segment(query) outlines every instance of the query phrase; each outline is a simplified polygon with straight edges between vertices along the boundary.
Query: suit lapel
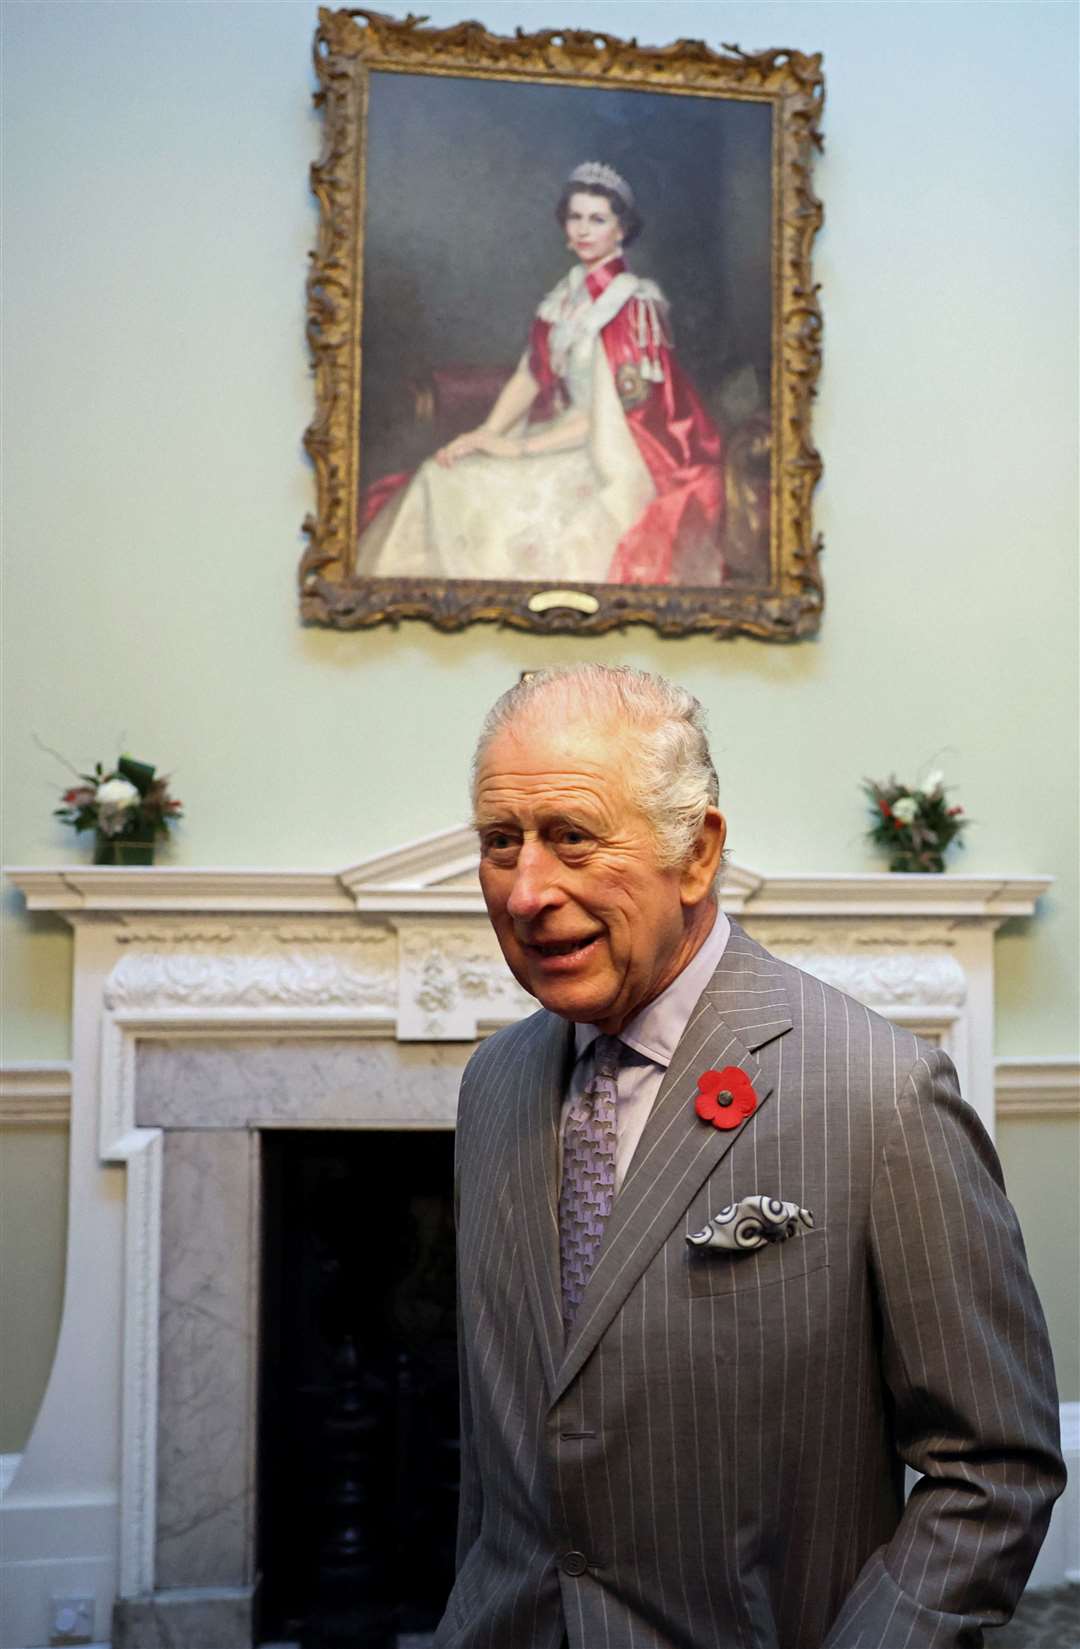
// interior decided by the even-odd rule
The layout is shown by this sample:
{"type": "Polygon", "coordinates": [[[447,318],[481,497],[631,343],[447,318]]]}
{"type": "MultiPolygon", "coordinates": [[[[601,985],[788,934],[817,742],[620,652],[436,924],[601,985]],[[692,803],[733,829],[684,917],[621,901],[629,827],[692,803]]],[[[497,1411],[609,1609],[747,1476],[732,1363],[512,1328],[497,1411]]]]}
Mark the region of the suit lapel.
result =
{"type": "MultiPolygon", "coordinates": [[[[751,1128],[774,1088],[775,1049],[759,1060],[754,1053],[790,1030],[792,1019],[780,965],[735,925],[718,968],[699,1001],[676,1050],[608,1222],[601,1251],[558,1370],[554,1396],[559,1397],[589,1357],[629,1293],[707,1179],[745,1129],[751,1128]],[[701,1072],[733,1064],[744,1070],[754,1086],[759,1107],[739,1128],[724,1132],[701,1122],[692,1105],[701,1072]]],[[[555,1291],[559,1288],[556,1240],[555,1291]]]]}
{"type": "Polygon", "coordinates": [[[548,1013],[540,1023],[538,1041],[521,1061],[520,1116],[514,1172],[514,1203],[520,1221],[527,1296],[534,1321],[548,1390],[554,1389],[556,1373],[564,1355],[558,1221],[558,1137],[574,1026],[548,1013]]]}

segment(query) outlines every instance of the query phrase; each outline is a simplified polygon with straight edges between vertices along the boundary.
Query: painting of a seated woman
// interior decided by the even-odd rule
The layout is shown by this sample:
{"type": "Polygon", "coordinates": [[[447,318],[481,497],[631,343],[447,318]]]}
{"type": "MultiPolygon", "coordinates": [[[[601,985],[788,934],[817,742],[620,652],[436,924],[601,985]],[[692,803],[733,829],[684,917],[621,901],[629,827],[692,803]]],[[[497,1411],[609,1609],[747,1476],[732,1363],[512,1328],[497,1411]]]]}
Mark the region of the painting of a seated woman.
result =
{"type": "MultiPolygon", "coordinates": [[[[558,196],[554,213],[575,263],[537,306],[520,359],[479,422],[442,444],[414,470],[378,477],[363,495],[356,567],[358,576],[433,579],[521,580],[581,583],[716,586],[728,580],[724,541],[735,526],[746,537],[747,500],[761,509],[742,433],[732,471],[723,434],[676,355],[671,305],[657,282],[634,273],[628,252],[645,227],[632,185],[605,161],[584,161],[572,169],[558,196]]],[[[443,375],[450,388],[468,396],[468,374],[443,375]]],[[[735,554],[735,577],[746,559],[735,554]]]]}

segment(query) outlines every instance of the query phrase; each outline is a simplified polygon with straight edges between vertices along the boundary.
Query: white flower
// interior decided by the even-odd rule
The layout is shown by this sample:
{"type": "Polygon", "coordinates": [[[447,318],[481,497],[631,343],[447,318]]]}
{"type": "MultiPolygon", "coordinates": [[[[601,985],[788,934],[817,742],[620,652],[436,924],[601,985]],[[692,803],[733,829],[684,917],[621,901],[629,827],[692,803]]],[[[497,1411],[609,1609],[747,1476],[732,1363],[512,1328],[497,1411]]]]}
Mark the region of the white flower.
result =
{"type": "Polygon", "coordinates": [[[98,786],[96,796],[99,828],[107,835],[119,835],[123,829],[126,821],[125,816],[129,809],[138,804],[141,795],[135,785],[122,778],[112,778],[98,786]]]}
{"type": "Polygon", "coordinates": [[[930,796],[938,792],[942,789],[944,781],[944,773],[940,770],[935,770],[925,776],[920,788],[923,794],[930,796]]]}
{"type": "Polygon", "coordinates": [[[903,796],[892,804],[892,813],[902,824],[909,825],[913,822],[918,812],[918,804],[912,796],[903,796]]]}
{"type": "Polygon", "coordinates": [[[135,785],[123,778],[112,778],[101,784],[97,790],[97,799],[100,805],[122,810],[134,805],[139,800],[139,793],[135,785]]]}

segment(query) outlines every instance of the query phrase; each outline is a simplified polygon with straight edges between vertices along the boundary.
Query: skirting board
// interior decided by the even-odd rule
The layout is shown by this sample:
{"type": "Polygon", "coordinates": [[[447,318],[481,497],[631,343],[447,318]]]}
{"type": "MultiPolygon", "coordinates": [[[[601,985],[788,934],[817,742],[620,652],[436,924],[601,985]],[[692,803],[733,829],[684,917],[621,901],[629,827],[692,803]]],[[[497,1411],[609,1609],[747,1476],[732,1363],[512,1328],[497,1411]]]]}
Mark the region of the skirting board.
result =
{"type": "Polygon", "coordinates": [[[1,1649],[36,1649],[49,1643],[51,1601],[54,1596],[89,1596],[94,1598],[93,1640],[108,1645],[118,1569],[117,1558],[118,1500],[68,1501],[59,1498],[19,1504],[17,1497],[17,1456],[0,1457],[0,1480],[6,1485],[0,1510],[0,1638],[1,1649]]]}
{"type": "MultiPolygon", "coordinates": [[[[0,1567],[0,1649],[41,1649],[48,1644],[48,1608],[53,1595],[92,1594],[95,1598],[95,1631],[98,1641],[92,1649],[108,1649],[116,1573],[115,1537],[117,1509],[115,1503],[90,1506],[54,1504],[45,1507],[0,1505],[0,1548],[6,1555],[0,1567]],[[80,1557],[64,1557],[63,1551],[81,1552],[80,1557]],[[48,1541],[40,1539],[47,1524],[48,1541]]],[[[1080,1581],[1080,1402],[1061,1404],[1062,1442],[1070,1484],[1054,1510],[1049,1531],[1031,1578],[1030,1588],[1044,1590],[1080,1581]]],[[[0,1490],[5,1490],[15,1477],[19,1456],[0,1456],[0,1490]]]]}

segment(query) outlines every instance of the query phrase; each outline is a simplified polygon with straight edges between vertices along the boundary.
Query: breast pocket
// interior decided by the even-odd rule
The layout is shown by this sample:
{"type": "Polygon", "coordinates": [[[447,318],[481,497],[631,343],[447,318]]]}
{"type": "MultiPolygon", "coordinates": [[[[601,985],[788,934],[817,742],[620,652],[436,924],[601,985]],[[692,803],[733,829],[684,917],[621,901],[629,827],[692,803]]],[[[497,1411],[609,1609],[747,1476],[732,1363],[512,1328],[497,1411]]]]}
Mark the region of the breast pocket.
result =
{"type": "Polygon", "coordinates": [[[817,1229],[756,1250],[740,1252],[722,1249],[686,1247],[680,1293],[689,1299],[758,1292],[779,1287],[792,1279],[801,1278],[828,1265],[828,1252],[825,1229],[817,1229]]]}

